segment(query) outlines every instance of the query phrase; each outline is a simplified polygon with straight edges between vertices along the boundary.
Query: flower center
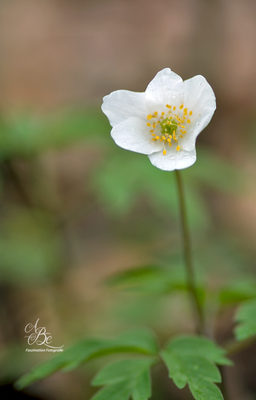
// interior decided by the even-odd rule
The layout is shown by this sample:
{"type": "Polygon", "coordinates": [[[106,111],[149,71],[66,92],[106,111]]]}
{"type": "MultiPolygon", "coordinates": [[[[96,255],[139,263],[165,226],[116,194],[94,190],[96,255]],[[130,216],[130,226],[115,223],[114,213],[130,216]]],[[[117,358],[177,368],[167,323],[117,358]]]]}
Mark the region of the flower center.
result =
{"type": "Polygon", "coordinates": [[[147,116],[147,120],[152,122],[147,122],[147,126],[150,128],[150,132],[152,135],[152,141],[161,141],[163,144],[163,154],[166,155],[166,150],[165,145],[169,145],[171,147],[173,143],[177,143],[176,152],[181,150],[180,142],[179,138],[183,138],[183,137],[187,132],[187,126],[191,123],[191,119],[193,112],[184,107],[183,103],[178,107],[167,104],[166,106],[167,110],[162,112],[160,116],[156,110],[154,113],[147,116]]]}

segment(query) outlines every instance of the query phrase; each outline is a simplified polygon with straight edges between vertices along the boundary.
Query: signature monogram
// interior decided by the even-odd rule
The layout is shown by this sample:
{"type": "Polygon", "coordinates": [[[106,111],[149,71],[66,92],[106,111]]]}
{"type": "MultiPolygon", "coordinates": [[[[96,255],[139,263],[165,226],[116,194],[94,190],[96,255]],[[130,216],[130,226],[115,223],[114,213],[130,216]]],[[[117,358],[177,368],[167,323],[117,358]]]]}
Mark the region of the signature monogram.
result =
{"type": "Polygon", "coordinates": [[[60,349],[64,347],[64,344],[63,346],[55,347],[50,345],[52,341],[52,337],[50,333],[48,333],[45,327],[38,327],[39,318],[38,318],[35,324],[29,323],[25,326],[25,332],[29,334],[25,336],[29,345],[33,345],[35,344],[40,346],[44,345],[52,349],[60,349]]]}

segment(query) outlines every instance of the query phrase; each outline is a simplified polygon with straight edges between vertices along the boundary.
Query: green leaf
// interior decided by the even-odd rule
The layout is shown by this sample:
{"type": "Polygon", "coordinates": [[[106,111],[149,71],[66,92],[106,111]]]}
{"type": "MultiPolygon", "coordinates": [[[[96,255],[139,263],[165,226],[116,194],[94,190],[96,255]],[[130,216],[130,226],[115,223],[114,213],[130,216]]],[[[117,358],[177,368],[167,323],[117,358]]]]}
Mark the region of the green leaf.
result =
{"type": "Polygon", "coordinates": [[[104,388],[96,393],[96,395],[90,400],[128,400],[130,396],[131,390],[131,389],[129,385],[125,385],[124,382],[122,382],[104,388]]]}
{"type": "MultiPolygon", "coordinates": [[[[120,384],[129,391],[129,395],[135,400],[147,400],[151,395],[150,368],[155,361],[152,357],[148,359],[132,359],[124,360],[112,363],[104,367],[93,380],[92,384],[96,386],[101,386],[103,385],[109,387],[107,393],[107,388],[105,388],[97,394],[94,399],[105,399],[106,393],[109,395],[110,388],[116,387],[116,385],[120,384]]],[[[125,390],[120,399],[126,399],[127,393],[125,390]]]]}
{"type": "Polygon", "coordinates": [[[161,353],[169,371],[169,376],[171,377],[178,388],[183,389],[187,383],[188,384],[193,395],[196,400],[219,400],[223,398],[219,390],[214,384],[214,382],[221,382],[221,376],[218,369],[215,364],[226,365],[231,365],[231,363],[225,356],[225,350],[221,348],[209,339],[195,336],[181,336],[171,340],[161,353]]]}
{"type": "Polygon", "coordinates": [[[132,396],[133,400],[144,400],[148,399],[151,395],[151,382],[150,373],[149,369],[145,371],[137,378],[137,381],[136,386],[132,394],[132,396]]]}
{"type": "Polygon", "coordinates": [[[116,353],[134,353],[148,355],[156,355],[158,347],[154,335],[148,330],[142,329],[140,330],[132,331],[121,335],[116,339],[87,339],[75,344],[74,346],[67,350],[65,350],[52,359],[45,362],[37,367],[29,373],[20,378],[16,383],[16,388],[20,390],[39,380],[43,379],[57,371],[62,370],[66,372],[77,368],[87,361],[88,361],[94,358],[116,353]]]}
{"type": "Polygon", "coordinates": [[[229,285],[223,288],[222,289],[220,293],[220,300],[222,304],[236,303],[254,298],[256,297],[256,283],[253,278],[249,279],[241,279],[238,281],[231,282],[229,285]]]}
{"type": "Polygon", "coordinates": [[[181,268],[173,268],[172,270],[160,267],[154,266],[144,266],[142,267],[134,268],[124,271],[119,272],[111,277],[106,281],[108,285],[121,287],[127,289],[140,291],[152,293],[157,293],[164,294],[169,293],[174,290],[179,288],[183,289],[186,285],[186,281],[183,273],[181,268]]]}
{"type": "Polygon", "coordinates": [[[196,382],[189,382],[189,387],[191,392],[193,396],[196,400],[223,400],[223,397],[218,387],[210,382],[204,381],[200,381],[200,380],[195,383],[196,382]]]}
{"type": "MultiPolygon", "coordinates": [[[[134,268],[116,273],[110,277],[106,282],[108,285],[115,286],[130,290],[149,293],[160,294],[168,294],[177,290],[188,290],[187,283],[183,267],[180,262],[174,261],[171,269],[157,266],[146,266],[134,268]]],[[[204,297],[203,289],[198,285],[197,289],[201,300],[203,301],[204,297]]]]}
{"type": "Polygon", "coordinates": [[[236,315],[235,320],[238,324],[238,325],[235,329],[235,336],[238,341],[244,340],[256,335],[256,300],[250,300],[241,305],[236,315]]]}
{"type": "Polygon", "coordinates": [[[225,357],[226,350],[218,346],[211,340],[207,338],[198,336],[180,336],[171,340],[166,346],[166,350],[171,350],[171,352],[177,352],[182,355],[191,355],[200,356],[204,357],[213,362],[219,365],[231,365],[231,361],[225,357]]]}

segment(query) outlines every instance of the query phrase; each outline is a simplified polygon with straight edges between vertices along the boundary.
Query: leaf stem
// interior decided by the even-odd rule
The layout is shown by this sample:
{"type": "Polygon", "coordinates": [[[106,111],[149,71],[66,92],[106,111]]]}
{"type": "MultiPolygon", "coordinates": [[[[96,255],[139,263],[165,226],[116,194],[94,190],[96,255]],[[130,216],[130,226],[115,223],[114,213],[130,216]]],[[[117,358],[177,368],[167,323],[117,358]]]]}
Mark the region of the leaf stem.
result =
{"type": "Polygon", "coordinates": [[[188,226],[187,212],[186,212],[184,192],[183,184],[181,174],[179,170],[174,170],[175,174],[177,183],[178,191],[180,212],[181,224],[181,230],[183,246],[183,252],[186,272],[187,278],[187,283],[190,294],[195,317],[197,333],[202,334],[204,333],[204,318],[203,311],[198,295],[196,288],[195,278],[193,264],[192,260],[191,243],[188,226]]]}

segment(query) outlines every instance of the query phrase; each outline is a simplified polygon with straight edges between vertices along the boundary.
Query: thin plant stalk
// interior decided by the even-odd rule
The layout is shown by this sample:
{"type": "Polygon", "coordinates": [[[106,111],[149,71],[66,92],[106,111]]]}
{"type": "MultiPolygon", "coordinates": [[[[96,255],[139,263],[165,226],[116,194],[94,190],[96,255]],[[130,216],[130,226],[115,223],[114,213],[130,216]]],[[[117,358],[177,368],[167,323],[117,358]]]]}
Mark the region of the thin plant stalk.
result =
{"type": "Polygon", "coordinates": [[[197,334],[203,334],[205,330],[204,325],[204,318],[203,311],[198,295],[196,288],[195,277],[192,258],[191,243],[188,226],[188,222],[186,208],[185,204],[184,189],[181,174],[179,170],[174,170],[175,174],[177,183],[178,191],[180,212],[181,224],[181,233],[182,237],[183,251],[185,266],[186,271],[187,283],[191,298],[191,302],[193,307],[195,317],[197,334]]]}

